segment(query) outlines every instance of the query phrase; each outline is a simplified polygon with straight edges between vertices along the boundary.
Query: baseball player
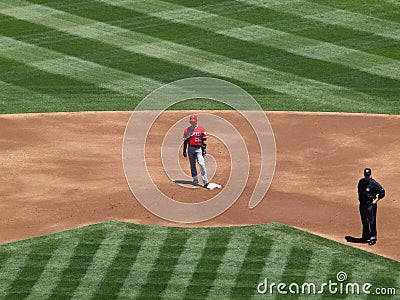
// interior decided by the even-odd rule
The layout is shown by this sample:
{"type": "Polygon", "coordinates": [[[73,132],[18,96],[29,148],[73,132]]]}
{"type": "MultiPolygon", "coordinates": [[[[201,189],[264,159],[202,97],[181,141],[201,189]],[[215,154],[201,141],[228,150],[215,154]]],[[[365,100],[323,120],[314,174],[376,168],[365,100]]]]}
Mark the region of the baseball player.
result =
{"type": "Polygon", "coordinates": [[[374,245],[377,241],[376,218],[377,208],[377,204],[385,195],[385,191],[383,187],[375,180],[371,177],[371,173],[372,173],[370,168],[366,168],[364,171],[364,178],[359,179],[358,187],[358,191],[360,206],[360,213],[363,229],[362,236],[361,240],[365,242],[369,240],[369,245],[374,245]]]}
{"type": "Polygon", "coordinates": [[[189,156],[190,165],[191,169],[191,175],[193,179],[193,184],[198,185],[198,175],[196,165],[196,160],[200,167],[201,171],[201,175],[204,187],[207,188],[208,184],[207,174],[204,157],[206,153],[206,146],[205,141],[207,137],[207,133],[203,127],[197,124],[197,115],[190,115],[189,121],[191,125],[184,130],[184,134],[183,136],[184,140],[183,155],[185,157],[189,156]]]}

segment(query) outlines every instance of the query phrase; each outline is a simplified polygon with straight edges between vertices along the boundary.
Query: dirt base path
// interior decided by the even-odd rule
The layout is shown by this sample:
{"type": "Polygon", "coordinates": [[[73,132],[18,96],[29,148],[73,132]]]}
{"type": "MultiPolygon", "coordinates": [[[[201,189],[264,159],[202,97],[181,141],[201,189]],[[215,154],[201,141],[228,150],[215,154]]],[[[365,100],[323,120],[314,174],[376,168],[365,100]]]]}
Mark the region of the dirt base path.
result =
{"type": "MultiPolygon", "coordinates": [[[[359,236],[361,232],[356,186],[364,167],[372,167],[373,175],[387,190],[387,197],[380,202],[378,212],[378,243],[374,246],[350,244],[360,248],[395,259],[400,261],[400,225],[400,186],[397,179],[400,168],[400,116],[389,116],[352,114],[266,112],[275,134],[277,149],[277,165],[272,184],[264,200],[253,210],[247,208],[249,197],[256,181],[259,164],[258,146],[249,127],[236,112],[219,111],[214,113],[237,125],[252,155],[249,180],[241,197],[227,212],[213,219],[195,226],[235,225],[279,222],[300,228],[343,243],[345,235],[359,236]]],[[[131,112],[85,112],[72,113],[0,115],[0,177],[0,243],[8,242],[112,219],[116,219],[146,224],[179,225],[158,218],[142,207],[133,196],[125,180],[121,155],[124,130],[131,112]]],[[[172,124],[190,113],[181,111],[164,113],[150,131],[146,153],[151,175],[160,190],[179,201],[202,201],[220,192],[201,189],[186,189],[171,182],[162,170],[159,143],[172,124]]],[[[222,143],[211,136],[208,151],[216,159],[218,166],[213,180],[223,184],[227,182],[230,168],[230,160],[222,143]]],[[[180,163],[188,169],[188,162],[180,158],[180,163]]]]}

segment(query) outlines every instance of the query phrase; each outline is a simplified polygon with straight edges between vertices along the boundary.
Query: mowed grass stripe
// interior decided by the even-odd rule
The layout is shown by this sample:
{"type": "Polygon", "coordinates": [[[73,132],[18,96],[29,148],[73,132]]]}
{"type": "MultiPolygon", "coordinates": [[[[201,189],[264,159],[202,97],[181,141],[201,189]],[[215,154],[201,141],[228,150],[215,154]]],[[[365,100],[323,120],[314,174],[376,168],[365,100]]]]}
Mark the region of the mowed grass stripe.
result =
{"type": "MultiPolygon", "coordinates": [[[[95,40],[76,36],[41,25],[36,24],[27,21],[5,16],[0,27],[0,34],[30,44],[41,47],[105,66],[114,69],[138,75],[147,78],[151,78],[155,80],[168,82],[168,81],[181,78],[187,74],[189,75],[201,76],[201,72],[194,72],[192,69],[183,67],[180,65],[171,63],[151,57],[126,51],[118,47],[95,40]],[[54,37],[54,42],[50,39],[54,37]]],[[[114,15],[118,12],[112,11],[110,15],[114,15]]]]}
{"type": "Polygon", "coordinates": [[[162,299],[183,299],[186,292],[186,290],[189,285],[203,252],[210,234],[207,230],[199,229],[200,230],[193,231],[185,244],[182,252],[178,259],[176,264],[172,275],[168,282],[167,286],[161,296],[162,299]]]}
{"type": "Polygon", "coordinates": [[[158,257],[168,235],[169,228],[164,227],[157,227],[149,227],[144,240],[138,253],[137,253],[135,262],[131,265],[129,273],[124,282],[123,285],[118,294],[118,299],[134,299],[138,297],[142,291],[143,286],[147,284],[148,277],[154,267],[158,257]]]}
{"type": "Polygon", "coordinates": [[[104,23],[73,15],[57,10],[38,5],[29,5],[24,1],[17,1],[27,5],[6,9],[11,5],[3,5],[0,9],[0,13],[37,23],[46,25],[56,29],[87,38],[92,38],[121,48],[130,51],[176,63],[207,73],[248,83],[284,94],[288,94],[319,103],[328,103],[334,107],[340,107],[345,103],[357,110],[362,102],[365,109],[374,109],[370,101],[377,100],[372,96],[339,86],[318,81],[256,65],[214,54],[194,48],[166,41],[143,34],[137,33],[104,23]]]}
{"type": "Polygon", "coordinates": [[[84,231],[83,234],[78,235],[79,239],[79,243],[76,247],[72,257],[68,266],[63,272],[60,280],[53,292],[53,294],[49,299],[71,298],[74,294],[80,284],[81,280],[85,275],[95,255],[99,248],[101,241],[103,241],[108,231],[100,227],[96,229],[84,231]]]}
{"type": "Polygon", "coordinates": [[[6,260],[10,258],[10,253],[5,251],[0,251],[0,271],[1,269],[4,264],[6,260]]]}
{"type": "Polygon", "coordinates": [[[283,235],[281,236],[275,236],[268,256],[264,259],[263,263],[263,267],[260,275],[258,279],[254,284],[254,288],[253,292],[252,299],[259,299],[260,295],[258,294],[257,287],[259,283],[264,282],[265,278],[267,278],[275,282],[279,282],[284,274],[284,268],[281,266],[285,266],[291,258],[290,256],[291,250],[294,246],[294,243],[290,236],[283,235]]]}
{"type": "Polygon", "coordinates": [[[385,288],[388,295],[392,295],[386,298],[397,299],[400,292],[400,271],[392,270],[388,271],[388,268],[382,268],[378,266],[371,268],[369,273],[365,273],[365,266],[362,267],[363,275],[367,278],[362,281],[360,285],[362,291],[362,284],[367,283],[373,284],[370,290],[371,294],[365,299],[380,299],[384,297],[373,294],[376,288],[385,288]]]}
{"type": "Polygon", "coordinates": [[[245,27],[235,28],[223,31],[216,32],[239,39],[252,42],[256,44],[274,47],[288,52],[306,57],[340,65],[382,77],[400,80],[400,61],[374,54],[367,53],[362,51],[312,39],[289,33],[284,32],[258,25],[251,25],[245,27]]]}
{"type": "MultiPolygon", "coordinates": [[[[297,283],[299,287],[299,290],[297,290],[295,295],[292,297],[297,299],[301,291],[301,287],[305,280],[307,271],[310,267],[310,263],[313,253],[312,249],[306,249],[301,247],[301,245],[296,245],[291,248],[286,265],[285,265],[282,276],[280,282],[287,284],[287,287],[293,282],[297,283]]],[[[274,294],[276,299],[285,299],[286,295],[280,295],[275,289],[274,294]]]]}
{"type": "MultiPolygon", "coordinates": [[[[0,80],[1,97],[0,100],[0,107],[4,107],[8,106],[8,101],[17,101],[14,108],[15,110],[10,112],[19,112],[23,107],[25,110],[25,112],[36,111],[36,107],[39,107],[37,102],[39,98],[42,102],[46,102],[50,106],[54,103],[60,104],[63,100],[54,96],[36,92],[32,90],[11,84],[0,80]]],[[[1,112],[4,110],[0,110],[1,112]]]]}
{"type": "Polygon", "coordinates": [[[61,53],[32,45],[9,37],[0,36],[0,56],[8,59],[17,61],[29,66],[38,68],[40,70],[54,74],[60,75],[84,82],[90,83],[109,90],[129,95],[144,94],[163,84],[157,81],[107,67],[94,63],[71,56],[65,55],[61,53]]]}
{"type": "Polygon", "coordinates": [[[168,234],[156,260],[153,268],[147,278],[147,282],[142,288],[141,292],[138,298],[148,298],[159,299],[166,288],[168,283],[173,275],[175,265],[176,265],[181,254],[188,239],[188,235],[182,234],[180,228],[170,228],[168,234]]]}
{"type": "MultiPolygon", "coordinates": [[[[111,5],[125,8],[143,13],[166,20],[193,26],[229,37],[245,41],[249,41],[256,44],[279,49],[295,54],[314,59],[322,60],[327,62],[341,65],[366,72],[375,75],[396,79],[400,79],[400,62],[394,59],[388,58],[354,49],[348,48],[330,43],[317,40],[259,25],[255,25],[251,23],[225,17],[199,10],[157,0],[147,0],[132,2],[124,0],[115,1],[111,0],[98,0],[111,5]]],[[[227,9],[229,8],[229,3],[226,3],[227,9]]]]}
{"type": "MultiPolygon", "coordinates": [[[[398,299],[395,297],[389,296],[375,295],[375,289],[380,288],[399,287],[396,282],[400,273],[400,268],[389,268],[386,266],[376,263],[367,262],[363,255],[350,255],[346,257],[346,262],[343,264],[344,258],[338,253],[333,252],[333,257],[331,267],[326,269],[332,271],[329,279],[335,282],[341,283],[337,279],[337,273],[342,271],[346,273],[348,277],[343,283],[343,293],[349,293],[347,298],[343,296],[344,299],[374,299],[378,298],[387,299],[398,299]],[[368,295],[363,292],[363,285],[369,283],[373,286],[368,290],[372,293],[368,295]],[[358,284],[359,289],[355,286],[352,284],[358,284]],[[357,291],[359,291],[360,296],[358,297],[357,291]],[[332,272],[336,270],[336,274],[332,272]]],[[[339,292],[341,287],[338,286],[339,292]]]]}
{"type": "MultiPolygon", "coordinates": [[[[317,293],[320,289],[322,283],[327,283],[330,278],[328,278],[328,271],[330,268],[332,260],[332,253],[331,249],[321,247],[320,249],[316,249],[312,252],[312,256],[309,264],[308,269],[305,275],[304,282],[316,284],[315,285],[317,293]]],[[[310,295],[302,295],[298,297],[301,299],[309,299],[310,295]]],[[[322,296],[313,295],[313,299],[318,299],[322,296]]]]}
{"type": "Polygon", "coordinates": [[[252,84],[272,90],[283,94],[287,94],[311,101],[311,102],[328,103],[334,107],[340,107],[345,103],[354,108],[362,103],[367,107],[374,108],[369,102],[373,96],[344,87],[321,82],[295,75],[255,65],[213,54],[199,50],[195,50],[189,47],[172,45],[170,42],[155,43],[132,47],[131,49],[137,52],[160,58],[172,62],[177,62],[183,65],[191,67],[198,70],[226,78],[252,84]]]}
{"type": "Polygon", "coordinates": [[[397,0],[384,0],[385,2],[398,6],[400,6],[400,2],[397,0]]]}
{"type": "MultiPolygon", "coordinates": [[[[331,263],[327,277],[333,282],[340,283],[337,279],[337,274],[340,272],[345,272],[347,276],[347,278],[346,282],[355,282],[355,279],[353,277],[353,270],[354,266],[347,261],[342,259],[342,257],[335,255],[332,260],[331,263]]],[[[321,299],[332,299],[332,292],[331,294],[327,287],[325,287],[324,291],[325,291],[322,295],[321,299]]],[[[345,299],[347,295],[345,294],[340,294],[339,291],[339,286],[336,287],[338,292],[334,295],[334,299],[345,299]]]]}
{"type": "Polygon", "coordinates": [[[18,276],[18,275],[24,267],[27,261],[28,257],[28,253],[18,253],[18,252],[12,255],[5,261],[0,270],[0,298],[4,300],[6,296],[9,289],[18,276]]]}
{"type": "Polygon", "coordinates": [[[103,89],[96,85],[76,80],[72,78],[61,75],[52,74],[10,59],[5,58],[0,56],[0,63],[1,75],[4,89],[0,93],[0,113],[46,112],[67,111],[98,110],[114,110],[123,108],[128,109],[132,109],[138,97],[128,97],[124,94],[103,89]]]}
{"type": "Polygon", "coordinates": [[[130,269],[131,265],[135,262],[137,254],[138,254],[142,244],[145,237],[141,230],[134,230],[132,231],[128,231],[125,236],[123,241],[121,242],[121,246],[113,262],[98,288],[93,298],[96,299],[102,298],[113,299],[117,298],[118,293],[122,286],[126,277],[128,276],[130,269]]]}
{"type": "Polygon", "coordinates": [[[251,243],[251,236],[243,236],[243,233],[239,232],[234,232],[231,236],[224,255],[217,271],[216,277],[213,283],[212,287],[207,296],[207,299],[216,299],[231,298],[231,292],[235,285],[237,277],[240,271],[245,259],[248,250],[251,243]]]}
{"type": "Polygon", "coordinates": [[[218,271],[219,266],[221,263],[232,233],[225,230],[213,231],[208,239],[205,247],[191,279],[190,284],[187,288],[184,298],[199,298],[203,299],[206,298],[209,292],[212,287],[218,271]]]}
{"type": "Polygon", "coordinates": [[[323,0],[312,0],[315,2],[322,4],[328,4],[329,6],[354,12],[378,18],[396,22],[399,22],[400,18],[400,11],[398,6],[400,3],[398,0],[371,0],[367,2],[363,1],[351,1],[351,2],[339,0],[333,0],[329,1],[323,0]],[[397,6],[395,5],[397,1],[397,6]]]}
{"type": "Polygon", "coordinates": [[[73,254],[80,240],[74,239],[70,239],[65,242],[61,243],[59,247],[53,252],[51,257],[47,263],[43,271],[38,280],[33,287],[27,299],[33,300],[40,299],[47,299],[51,296],[53,291],[57,285],[61,278],[62,273],[69,264],[73,254]]]}
{"type": "Polygon", "coordinates": [[[81,280],[79,285],[72,298],[77,300],[86,299],[91,299],[107,272],[109,268],[113,262],[120,249],[123,240],[126,233],[126,228],[122,227],[117,231],[112,231],[108,233],[101,243],[99,248],[95,254],[91,263],[87,269],[85,276],[81,280]]]}
{"type": "MultiPolygon", "coordinates": [[[[105,237],[112,232],[126,231],[119,250],[106,275],[91,299],[116,299],[120,288],[139,256],[154,256],[153,264],[144,264],[145,271],[139,266],[135,271],[137,277],[145,276],[138,298],[154,299],[166,293],[167,289],[160,295],[160,291],[168,284],[174,281],[178,284],[170,288],[180,289],[189,283],[190,293],[170,294],[170,299],[205,299],[215,284],[229,252],[234,238],[241,236],[250,243],[248,250],[244,256],[236,281],[236,285],[229,295],[219,294],[218,299],[224,298],[249,299],[249,294],[255,292],[261,277],[267,277],[269,284],[282,282],[288,284],[295,282],[299,285],[305,281],[310,281],[315,274],[314,282],[321,283],[328,281],[336,282],[336,273],[343,270],[350,276],[346,282],[372,283],[373,288],[396,286],[399,273],[399,263],[391,260],[276,223],[232,228],[171,228],[139,225],[113,221],[98,224],[5,245],[1,246],[0,257],[1,267],[9,258],[27,254],[29,263],[23,266],[25,276],[18,275],[12,290],[8,289],[5,299],[22,299],[34,291],[33,284],[39,282],[62,243],[70,243],[72,239],[80,241],[71,257],[68,269],[64,269],[61,284],[52,292],[51,299],[70,299],[84,275],[88,270],[105,237]],[[143,253],[144,245],[151,238],[155,244],[147,248],[147,253],[143,253]],[[195,259],[191,262],[189,249],[193,249],[195,259]],[[176,272],[178,263],[181,262],[182,272],[176,272]],[[161,276],[152,284],[158,272],[161,276]],[[104,290],[105,285],[111,286],[104,290]],[[179,286],[179,279],[183,280],[179,286]],[[263,269],[268,266],[267,272],[263,269]]],[[[360,295],[349,295],[331,294],[326,285],[323,299],[336,299],[340,297],[348,299],[360,299],[360,295]]],[[[274,294],[259,295],[255,298],[272,298],[277,292],[276,285],[274,294]]],[[[282,295],[282,299],[298,297],[296,295],[282,295]]],[[[233,256],[235,264],[241,260],[233,256]]],[[[363,298],[372,300],[372,296],[363,298]]],[[[381,297],[386,300],[391,297],[381,297]]]]}
{"type": "Polygon", "coordinates": [[[48,244],[40,243],[34,244],[31,248],[27,259],[23,267],[18,274],[17,278],[15,279],[7,292],[6,299],[18,298],[20,299],[28,297],[32,289],[40,276],[44,270],[53,253],[59,245],[56,241],[48,244]]]}
{"type": "Polygon", "coordinates": [[[374,34],[393,39],[400,40],[400,23],[369,16],[359,13],[353,12],[303,0],[286,1],[272,0],[237,0],[250,5],[270,8],[279,12],[284,12],[299,16],[303,18],[315,20],[327,24],[338,25],[355,30],[358,30],[374,34]]]}
{"type": "MultiPolygon", "coordinates": [[[[239,38],[230,38],[225,35],[217,34],[214,28],[221,28],[218,23],[219,18],[197,19],[201,17],[201,13],[188,13],[188,18],[196,18],[188,22],[201,24],[196,27],[180,22],[186,26],[181,27],[177,24],[171,22],[176,10],[171,13],[171,20],[166,20],[166,25],[153,28],[136,29],[144,33],[156,37],[199,48],[213,53],[240,59],[249,63],[259,65],[319,81],[349,88],[381,98],[384,89],[395,89],[399,86],[400,82],[394,80],[400,73],[397,69],[396,60],[382,58],[382,61],[377,60],[379,68],[370,71],[369,67],[375,65],[375,59],[365,52],[365,57],[359,58],[356,53],[353,54],[349,51],[342,50],[337,53],[338,57],[331,57],[333,52],[338,49],[325,49],[326,44],[309,49],[305,45],[293,45],[293,52],[279,51],[275,48],[269,46],[269,40],[275,41],[276,37],[268,37],[264,45],[252,42],[247,42],[239,38]],[[314,49],[318,53],[317,58],[307,58],[307,52],[314,53],[314,49]],[[186,36],[190,31],[197,37],[196,41],[186,36]],[[327,62],[324,57],[329,56],[331,62],[327,62]],[[183,35],[176,35],[177,31],[182,31],[183,35]],[[340,61],[343,53],[343,65],[340,61]],[[201,27],[209,30],[197,29],[201,27]],[[379,76],[386,73],[390,75],[379,76]],[[209,41],[215,40],[213,44],[209,41]],[[347,64],[348,60],[351,65],[347,64]],[[264,53],[263,57],[260,53],[264,53]]],[[[338,28],[323,29],[330,35],[335,30],[343,30],[339,33],[348,37],[353,31],[339,27],[338,28]]],[[[292,37],[288,38],[285,46],[285,37],[283,37],[283,47],[290,47],[292,37]]],[[[252,18],[263,18],[262,13],[254,12],[252,18]]],[[[165,14],[161,12],[142,15],[145,20],[151,15],[165,14]]],[[[325,34],[317,35],[317,38],[324,40],[325,34]]],[[[131,25],[120,24],[126,28],[133,28],[131,25]]],[[[109,10],[120,11],[115,6],[109,10]]],[[[182,15],[186,15],[187,9],[182,11],[182,15]]],[[[319,32],[321,30],[316,28],[315,31],[319,32]]],[[[177,20],[185,19],[183,16],[177,20]]],[[[151,6],[148,11],[153,11],[151,6]]],[[[167,15],[171,12],[167,10],[167,15]]],[[[299,35],[298,39],[303,39],[299,35]]]]}
{"type": "MultiPolygon", "coordinates": [[[[129,14],[129,10],[122,10],[121,6],[99,5],[99,2],[94,2],[89,9],[90,2],[86,2],[82,12],[80,2],[74,2],[64,5],[59,2],[53,2],[45,4],[57,8],[61,8],[65,11],[85,17],[91,17],[95,15],[98,20],[129,29],[152,35],[161,38],[171,40],[208,51],[224,55],[231,53],[234,58],[240,57],[250,61],[260,62],[267,60],[270,64],[275,65],[268,56],[277,56],[277,61],[282,61],[284,65],[288,61],[297,62],[299,58],[288,52],[279,52],[271,48],[257,46],[253,43],[250,47],[242,46],[239,40],[225,38],[221,35],[213,34],[209,31],[197,29],[193,26],[179,26],[180,19],[184,19],[187,14],[189,19],[202,17],[187,8],[183,10],[181,16],[176,16],[179,21],[170,21],[152,17],[153,13],[162,13],[164,7],[169,9],[170,4],[161,1],[160,8],[155,6],[148,8],[152,13],[146,15],[136,12],[129,14]],[[255,60],[251,60],[254,52],[257,57],[259,53],[265,53],[265,58],[259,58],[255,60]],[[121,14],[121,18],[115,17],[121,14]],[[126,21],[120,21],[125,17],[126,21]],[[191,38],[196,35],[196,39],[191,38]],[[209,43],[214,40],[214,44],[209,43]],[[230,49],[228,45],[233,45],[230,49]],[[242,48],[242,51],[236,50],[242,48]]],[[[254,24],[289,32],[314,39],[341,45],[347,47],[345,40],[355,40],[360,42],[350,43],[350,48],[357,49],[374,49],[377,51],[366,51],[379,55],[384,55],[395,59],[399,58],[394,49],[398,47],[399,41],[335,25],[329,25],[316,21],[302,18],[283,11],[279,12],[264,8],[244,4],[239,2],[226,1],[221,3],[206,4],[195,7],[206,14],[227,16],[236,20],[239,25],[243,21],[247,24],[254,24]],[[387,46],[393,48],[388,50],[387,46]]],[[[203,19],[190,21],[195,24],[197,22],[213,28],[223,30],[236,27],[233,25],[221,23],[220,17],[203,19]]],[[[193,6],[191,2],[183,2],[184,5],[193,6]]],[[[143,2],[133,3],[141,6],[143,2]]],[[[167,15],[171,12],[167,11],[167,15]]]]}
{"type": "Polygon", "coordinates": [[[270,254],[273,241],[272,237],[268,235],[262,236],[252,233],[250,234],[251,238],[250,245],[247,252],[240,270],[237,276],[235,285],[231,292],[230,299],[249,299],[253,295],[258,283],[263,270],[265,258],[269,256],[270,254]]]}
{"type": "MultiPolygon", "coordinates": [[[[395,277],[394,284],[395,282],[394,288],[396,288],[396,294],[399,294],[400,292],[400,269],[398,269],[394,274],[394,279],[395,277]]],[[[391,285],[390,287],[392,287],[391,285]]]]}

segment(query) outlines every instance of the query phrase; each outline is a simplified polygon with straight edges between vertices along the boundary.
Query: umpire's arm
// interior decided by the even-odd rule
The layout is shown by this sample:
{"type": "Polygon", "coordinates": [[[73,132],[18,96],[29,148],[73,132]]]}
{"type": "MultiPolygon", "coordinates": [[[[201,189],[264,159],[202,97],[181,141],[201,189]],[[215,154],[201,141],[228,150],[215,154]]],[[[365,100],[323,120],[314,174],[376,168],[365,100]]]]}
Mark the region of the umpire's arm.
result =
{"type": "Polygon", "coordinates": [[[383,187],[377,182],[376,181],[376,185],[378,190],[378,198],[379,200],[385,197],[385,191],[383,187]]]}
{"type": "Polygon", "coordinates": [[[385,192],[384,188],[377,182],[375,181],[373,182],[374,184],[378,190],[378,198],[373,200],[372,204],[374,205],[381,199],[385,197],[385,192]]]}

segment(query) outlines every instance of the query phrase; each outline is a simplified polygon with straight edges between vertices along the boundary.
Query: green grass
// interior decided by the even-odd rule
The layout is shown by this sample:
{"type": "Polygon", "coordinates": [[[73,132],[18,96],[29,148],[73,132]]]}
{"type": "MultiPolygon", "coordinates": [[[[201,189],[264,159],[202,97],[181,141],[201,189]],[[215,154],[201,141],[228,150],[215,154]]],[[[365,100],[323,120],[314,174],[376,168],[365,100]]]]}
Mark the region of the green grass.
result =
{"type": "MultiPolygon", "coordinates": [[[[265,110],[327,111],[400,114],[400,7],[398,1],[338,1],[316,0],[289,2],[243,0],[234,1],[150,0],[133,2],[105,0],[29,0],[0,0],[0,113],[112,110],[131,110],[150,92],[166,83],[189,77],[206,76],[224,79],[240,86],[253,96],[265,110]]],[[[350,281],[360,283],[371,282],[374,287],[399,287],[400,263],[340,244],[279,224],[224,228],[173,228],[142,226],[114,221],[0,246],[0,299],[58,299],[75,298],[110,299],[135,297],[139,298],[248,299],[255,295],[257,284],[266,277],[272,282],[313,282],[317,284],[335,279],[339,271],[347,272],[350,281]]],[[[225,105],[208,99],[194,99],[175,104],[171,109],[230,109],[225,105]]],[[[321,299],[360,299],[355,297],[325,293],[321,299]]],[[[278,299],[308,299],[308,296],[276,295],[278,299]]],[[[374,299],[372,294],[361,299],[374,299]]]]}
{"type": "MultiPolygon", "coordinates": [[[[208,76],[227,80],[244,88],[267,110],[330,111],[399,114],[400,66],[400,21],[399,6],[393,1],[374,1],[367,4],[363,1],[308,1],[264,6],[253,0],[227,1],[167,1],[151,0],[133,3],[113,1],[48,0],[10,1],[2,0],[0,6],[0,113],[105,110],[131,110],[151,91],[174,80],[197,76],[208,76]]],[[[193,109],[194,100],[176,105],[173,109],[193,109]]],[[[218,105],[203,102],[199,109],[220,109],[218,105]]]]}
{"type": "MultiPolygon", "coordinates": [[[[301,285],[306,282],[313,283],[318,287],[326,281],[338,282],[336,276],[339,271],[346,272],[349,282],[361,284],[372,283],[371,293],[376,287],[399,288],[400,263],[395,261],[335,242],[277,223],[238,227],[212,228],[183,228],[148,226],[116,221],[103,223],[7,244],[0,246],[0,278],[7,277],[8,281],[0,283],[0,299],[20,299],[26,297],[41,299],[62,299],[74,297],[81,299],[125,299],[135,296],[139,299],[177,298],[194,299],[220,299],[224,298],[239,299],[248,299],[257,294],[257,285],[267,277],[269,282],[301,285]],[[45,289],[39,289],[50,269],[52,272],[51,284],[47,283],[45,289]],[[61,259],[57,258],[60,248],[71,249],[61,259]]],[[[326,289],[322,299],[352,298],[354,295],[332,294],[326,289]]],[[[274,292],[278,299],[308,299],[306,295],[278,295],[276,288],[274,292]]],[[[356,299],[369,299],[367,295],[357,295],[356,299]]],[[[396,299],[387,296],[378,299],[396,299]]]]}

